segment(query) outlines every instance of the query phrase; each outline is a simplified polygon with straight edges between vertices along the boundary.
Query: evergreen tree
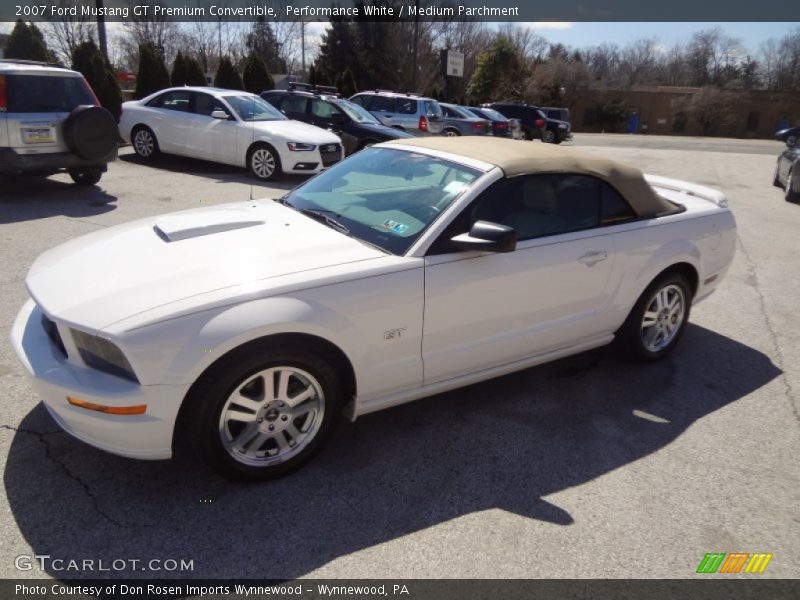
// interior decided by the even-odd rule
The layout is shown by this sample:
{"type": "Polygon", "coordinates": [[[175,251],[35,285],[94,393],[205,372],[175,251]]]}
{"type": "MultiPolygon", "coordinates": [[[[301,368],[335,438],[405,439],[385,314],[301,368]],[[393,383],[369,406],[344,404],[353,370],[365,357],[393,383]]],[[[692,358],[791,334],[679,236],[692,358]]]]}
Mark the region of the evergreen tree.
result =
{"type": "Polygon", "coordinates": [[[349,67],[337,76],[335,84],[341,94],[345,97],[349,97],[356,93],[357,87],[353,74],[349,67]]]}
{"type": "Polygon", "coordinates": [[[314,86],[320,84],[317,77],[317,73],[314,64],[309,66],[308,73],[308,83],[314,86]]]}
{"type": "Polygon", "coordinates": [[[139,48],[139,67],[136,84],[135,95],[136,99],[145,97],[156,91],[169,87],[170,83],[170,79],[168,71],[159,51],[152,44],[142,44],[139,48]]]}
{"type": "Polygon", "coordinates": [[[221,58],[214,80],[214,84],[216,87],[235,90],[244,90],[243,80],[229,58],[226,56],[221,58]]]}
{"type": "Polygon", "coordinates": [[[264,17],[259,17],[252,25],[250,32],[246,35],[245,46],[251,55],[254,53],[260,57],[264,63],[268,73],[286,73],[287,66],[284,60],[279,56],[279,46],[273,30],[271,26],[264,17]]]}
{"type": "Polygon", "coordinates": [[[186,77],[185,85],[198,86],[203,86],[207,85],[207,81],[199,62],[194,57],[189,56],[184,57],[184,61],[186,77]]]}
{"type": "Polygon", "coordinates": [[[115,73],[111,66],[105,59],[93,40],[87,40],[76,46],[72,53],[72,69],[80,72],[92,88],[101,105],[111,112],[118,119],[121,112],[122,97],[115,73]]]}
{"type": "Polygon", "coordinates": [[[20,59],[47,62],[52,60],[52,56],[47,47],[42,33],[34,23],[26,24],[20,19],[18,19],[12,32],[7,39],[4,51],[4,57],[11,59],[20,59]]]}
{"type": "Polygon", "coordinates": [[[176,56],[173,63],[172,70],[170,78],[172,86],[182,86],[187,85],[187,68],[186,61],[181,51],[179,51],[176,56]]]}
{"type": "MultiPolygon", "coordinates": [[[[488,101],[491,97],[504,99],[515,96],[520,81],[524,80],[526,75],[522,58],[518,50],[506,36],[500,35],[495,39],[487,50],[479,55],[477,67],[474,72],[467,87],[467,94],[471,100],[478,103],[488,101]]],[[[553,45],[550,50],[551,54],[560,55],[561,51],[560,45],[553,45]]]]}
{"type": "Polygon", "coordinates": [[[254,52],[251,52],[245,63],[242,80],[243,80],[244,89],[252,93],[259,94],[263,91],[273,89],[274,87],[274,82],[262,58],[254,52]]]}

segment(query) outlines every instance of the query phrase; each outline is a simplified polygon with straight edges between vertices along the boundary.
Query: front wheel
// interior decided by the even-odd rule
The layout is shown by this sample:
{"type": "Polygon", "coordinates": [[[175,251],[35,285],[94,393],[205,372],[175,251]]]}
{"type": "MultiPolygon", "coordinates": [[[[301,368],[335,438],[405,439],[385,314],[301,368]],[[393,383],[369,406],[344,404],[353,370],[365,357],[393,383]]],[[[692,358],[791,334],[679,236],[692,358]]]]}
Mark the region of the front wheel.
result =
{"type": "Polygon", "coordinates": [[[324,357],[303,349],[272,351],[256,347],[250,351],[237,353],[215,369],[213,377],[207,378],[191,400],[194,414],[189,431],[201,455],[208,464],[222,475],[234,480],[259,481],[284,475],[298,468],[315,454],[332,433],[341,404],[342,390],[336,371],[324,357]]]}
{"type": "Polygon", "coordinates": [[[662,358],[673,350],[682,336],[689,319],[692,296],[691,288],[686,278],[678,273],[668,273],[651,283],[634,306],[624,324],[617,333],[618,346],[627,357],[641,361],[654,361],[662,358]]]}
{"type": "Polygon", "coordinates": [[[272,148],[266,145],[260,145],[253,148],[248,155],[248,167],[252,175],[260,180],[269,180],[280,174],[281,170],[280,160],[276,151],[272,148]]]}
{"type": "Polygon", "coordinates": [[[77,170],[73,169],[68,171],[70,177],[77,186],[89,186],[97,184],[100,180],[102,176],[102,171],[98,169],[77,170]]]}
{"type": "Polygon", "coordinates": [[[134,129],[131,140],[134,150],[139,157],[147,159],[153,158],[159,154],[159,148],[157,140],[153,132],[148,127],[140,126],[134,129]]]}

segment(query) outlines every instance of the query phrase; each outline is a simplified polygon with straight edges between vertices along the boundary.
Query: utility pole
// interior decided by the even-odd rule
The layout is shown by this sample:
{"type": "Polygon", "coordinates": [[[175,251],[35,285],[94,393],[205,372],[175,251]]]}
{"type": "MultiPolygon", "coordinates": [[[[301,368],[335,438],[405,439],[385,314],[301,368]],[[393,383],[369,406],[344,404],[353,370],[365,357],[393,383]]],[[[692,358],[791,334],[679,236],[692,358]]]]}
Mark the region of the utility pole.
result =
{"type": "Polygon", "coordinates": [[[414,25],[412,59],[412,79],[411,92],[417,92],[418,50],[419,26],[419,0],[415,0],[415,10],[414,25]]]}
{"type": "Polygon", "coordinates": [[[98,38],[100,49],[106,61],[108,60],[107,36],[106,31],[104,11],[104,0],[95,0],[96,7],[98,12],[97,18],[98,38]]]}
{"type": "Polygon", "coordinates": [[[306,75],[305,47],[305,20],[301,20],[301,75],[304,79],[306,75]]]}

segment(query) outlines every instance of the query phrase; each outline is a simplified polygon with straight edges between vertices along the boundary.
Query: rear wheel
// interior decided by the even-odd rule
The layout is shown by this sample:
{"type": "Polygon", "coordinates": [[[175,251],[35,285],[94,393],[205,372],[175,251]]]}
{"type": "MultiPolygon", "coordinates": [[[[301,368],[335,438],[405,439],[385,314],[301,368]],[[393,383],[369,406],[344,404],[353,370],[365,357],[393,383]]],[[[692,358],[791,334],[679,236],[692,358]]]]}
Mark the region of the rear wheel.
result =
{"type": "Polygon", "coordinates": [[[545,143],[556,143],[556,136],[554,132],[550,130],[545,130],[542,136],[542,141],[545,143]]]}
{"type": "Polygon", "coordinates": [[[793,181],[794,169],[793,167],[788,173],[785,188],[785,200],[788,202],[796,202],[800,201],[800,192],[794,191],[793,181]]]}
{"type": "Polygon", "coordinates": [[[276,151],[271,147],[265,144],[261,144],[252,148],[248,155],[248,167],[252,175],[258,179],[266,181],[272,179],[281,173],[281,169],[280,160],[276,151]]]}
{"type": "Polygon", "coordinates": [[[634,306],[624,324],[617,333],[618,346],[627,357],[641,361],[653,361],[664,357],[674,349],[682,336],[689,319],[692,295],[691,287],[685,277],[678,273],[667,273],[654,281],[645,291],[634,306]]]}
{"type": "Polygon", "coordinates": [[[232,354],[213,370],[212,377],[204,376],[203,385],[187,401],[192,402],[189,433],[204,460],[222,475],[231,479],[253,481],[265,480],[284,475],[298,468],[315,454],[332,433],[341,407],[342,389],[337,373],[326,358],[304,348],[285,348],[279,349],[255,346],[232,354]]]}
{"type": "Polygon", "coordinates": [[[797,142],[797,136],[795,135],[789,135],[786,140],[786,144],[791,147],[795,146],[797,142]]]}
{"type": "Polygon", "coordinates": [[[452,128],[448,128],[443,131],[443,135],[449,137],[457,137],[461,135],[461,133],[457,130],[452,128]]]}
{"type": "Polygon", "coordinates": [[[146,159],[153,158],[159,154],[159,148],[157,140],[153,132],[148,127],[140,126],[133,130],[131,139],[134,150],[139,157],[146,159]]]}
{"type": "Polygon", "coordinates": [[[94,169],[78,170],[72,169],[67,172],[75,184],[81,186],[89,186],[97,184],[100,180],[102,176],[102,171],[99,169],[94,169]]]}

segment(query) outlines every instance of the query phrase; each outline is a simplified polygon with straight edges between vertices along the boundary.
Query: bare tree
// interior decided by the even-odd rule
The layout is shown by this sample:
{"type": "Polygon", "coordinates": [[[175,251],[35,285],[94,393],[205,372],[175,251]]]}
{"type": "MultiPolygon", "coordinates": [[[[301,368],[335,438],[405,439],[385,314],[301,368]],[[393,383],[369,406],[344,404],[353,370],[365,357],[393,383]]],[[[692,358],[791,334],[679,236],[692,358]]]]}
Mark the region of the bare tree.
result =
{"type": "MultiPolygon", "coordinates": [[[[79,8],[76,16],[53,17],[44,25],[50,47],[54,49],[60,62],[65,65],[71,65],[73,50],[81,43],[88,40],[96,40],[96,25],[90,17],[82,16],[79,8]]],[[[62,9],[67,9],[82,4],[77,0],[58,0],[57,6],[62,9]]]]}

